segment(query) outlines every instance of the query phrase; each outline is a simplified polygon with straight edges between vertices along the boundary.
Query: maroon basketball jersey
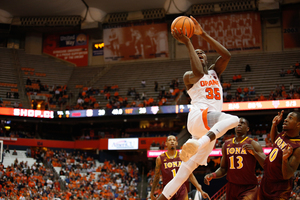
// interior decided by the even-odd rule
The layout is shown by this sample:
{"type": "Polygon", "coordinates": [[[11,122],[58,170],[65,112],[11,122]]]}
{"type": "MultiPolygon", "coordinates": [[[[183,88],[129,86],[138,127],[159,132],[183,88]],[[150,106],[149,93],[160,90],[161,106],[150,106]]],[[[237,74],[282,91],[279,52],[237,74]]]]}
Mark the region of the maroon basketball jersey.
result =
{"type": "Polygon", "coordinates": [[[284,179],[283,180],[282,169],[282,160],[283,150],[289,143],[293,148],[294,152],[296,148],[300,147],[300,136],[293,138],[288,137],[283,131],[282,133],[278,134],[272,147],[272,149],[270,153],[265,160],[264,164],[265,174],[264,174],[268,179],[276,181],[289,181],[284,179]]]}
{"type": "Polygon", "coordinates": [[[255,173],[256,161],[255,157],[241,147],[245,144],[251,144],[251,143],[253,139],[246,137],[241,142],[237,143],[235,142],[235,138],[230,139],[225,141],[225,154],[226,154],[225,158],[227,163],[227,180],[232,183],[236,184],[247,185],[257,185],[258,183],[255,173]]]}
{"type": "Polygon", "coordinates": [[[161,165],[161,170],[163,182],[163,186],[164,186],[175,177],[178,170],[182,162],[177,151],[174,157],[175,158],[170,158],[166,152],[160,155],[161,160],[162,164],[161,165]]]}

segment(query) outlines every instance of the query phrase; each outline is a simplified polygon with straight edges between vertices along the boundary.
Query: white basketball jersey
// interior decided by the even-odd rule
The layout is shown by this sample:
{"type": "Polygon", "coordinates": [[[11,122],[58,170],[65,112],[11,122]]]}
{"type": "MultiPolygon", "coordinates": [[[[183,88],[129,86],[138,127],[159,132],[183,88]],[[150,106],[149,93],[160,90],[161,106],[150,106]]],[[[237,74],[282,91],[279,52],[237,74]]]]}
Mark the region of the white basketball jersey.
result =
{"type": "Polygon", "coordinates": [[[208,108],[208,111],[217,111],[221,112],[222,108],[223,100],[223,95],[222,86],[215,71],[214,70],[210,70],[209,69],[208,74],[204,74],[204,76],[187,91],[191,99],[191,104],[197,108],[200,109],[204,109],[208,108]]]}

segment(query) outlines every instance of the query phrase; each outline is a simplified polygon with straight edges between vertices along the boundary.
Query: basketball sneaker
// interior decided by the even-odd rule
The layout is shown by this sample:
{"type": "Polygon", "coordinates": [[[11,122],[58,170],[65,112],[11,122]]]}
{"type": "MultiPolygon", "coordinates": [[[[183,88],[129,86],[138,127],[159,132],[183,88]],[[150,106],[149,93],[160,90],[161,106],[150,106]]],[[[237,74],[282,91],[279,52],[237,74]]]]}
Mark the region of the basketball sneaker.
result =
{"type": "Polygon", "coordinates": [[[183,145],[182,150],[180,154],[180,158],[183,162],[187,162],[192,156],[196,154],[200,145],[197,141],[198,140],[192,139],[190,139],[183,145]]]}

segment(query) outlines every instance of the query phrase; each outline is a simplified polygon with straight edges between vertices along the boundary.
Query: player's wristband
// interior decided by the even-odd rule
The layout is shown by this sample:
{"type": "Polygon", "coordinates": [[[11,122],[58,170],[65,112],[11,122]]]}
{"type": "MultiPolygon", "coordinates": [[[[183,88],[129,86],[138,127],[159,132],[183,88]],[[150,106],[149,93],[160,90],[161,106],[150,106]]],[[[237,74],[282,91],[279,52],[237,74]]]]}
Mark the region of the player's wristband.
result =
{"type": "Polygon", "coordinates": [[[213,178],[217,178],[215,177],[217,176],[215,172],[213,172],[212,175],[213,178]]]}

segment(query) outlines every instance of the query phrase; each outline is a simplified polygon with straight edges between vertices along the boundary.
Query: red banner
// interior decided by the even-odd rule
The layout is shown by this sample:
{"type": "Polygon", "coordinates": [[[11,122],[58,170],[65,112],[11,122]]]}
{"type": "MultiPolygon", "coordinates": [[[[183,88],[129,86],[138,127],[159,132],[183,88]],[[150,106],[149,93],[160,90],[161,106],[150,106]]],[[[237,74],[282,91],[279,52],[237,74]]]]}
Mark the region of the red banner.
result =
{"type": "Polygon", "coordinates": [[[137,24],[127,24],[123,26],[118,27],[115,26],[111,27],[109,26],[104,28],[103,33],[103,40],[105,45],[104,50],[104,58],[106,62],[111,61],[136,60],[134,59],[145,59],[163,57],[168,57],[169,52],[168,49],[167,23],[153,24],[149,24],[145,22],[141,22],[137,24]]]}
{"type": "MultiPolygon", "coordinates": [[[[34,139],[14,138],[6,137],[0,137],[0,140],[4,140],[4,145],[28,146],[37,146],[41,147],[58,148],[80,149],[91,149],[108,150],[108,139],[106,138],[101,139],[97,140],[87,140],[65,141],[54,140],[34,139]]],[[[139,138],[139,149],[149,149],[150,146],[153,141],[157,142],[162,143],[162,141],[166,141],[166,137],[160,137],[154,138],[150,137],[148,138],[139,138]]]]}
{"type": "Polygon", "coordinates": [[[299,9],[300,11],[300,5],[295,5],[287,7],[282,11],[283,28],[284,49],[293,48],[299,48],[300,46],[300,14],[299,9]]]}
{"type": "MultiPolygon", "coordinates": [[[[262,50],[261,33],[261,24],[260,17],[259,13],[249,12],[250,13],[228,14],[224,14],[213,16],[204,16],[196,18],[202,27],[208,34],[219,42],[223,45],[230,51],[258,50],[262,50]]],[[[192,36],[192,42],[195,49],[201,49],[207,52],[216,52],[204,39],[197,35],[192,36]]]]}
{"type": "Polygon", "coordinates": [[[71,63],[73,63],[77,66],[87,66],[88,64],[88,37],[86,34],[82,33],[77,33],[79,34],[70,34],[52,35],[48,35],[44,38],[43,45],[43,53],[62,59],[71,63]]]}

